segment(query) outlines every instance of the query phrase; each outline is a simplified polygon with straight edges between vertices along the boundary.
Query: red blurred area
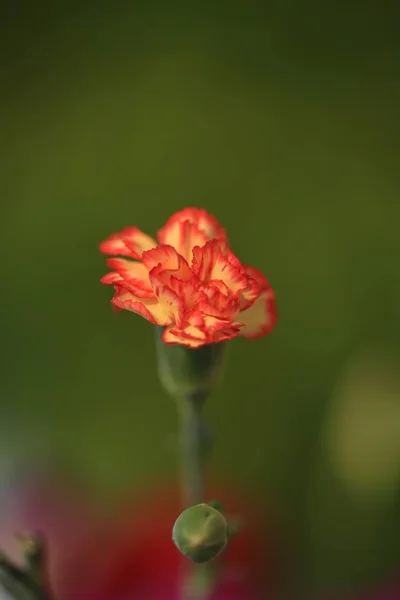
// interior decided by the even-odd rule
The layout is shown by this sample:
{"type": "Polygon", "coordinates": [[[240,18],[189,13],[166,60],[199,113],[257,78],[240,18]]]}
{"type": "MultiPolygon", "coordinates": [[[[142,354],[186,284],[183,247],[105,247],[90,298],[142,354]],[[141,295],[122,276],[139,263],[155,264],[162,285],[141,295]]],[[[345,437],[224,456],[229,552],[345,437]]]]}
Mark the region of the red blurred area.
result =
{"type": "MultiPolygon", "coordinates": [[[[46,474],[24,483],[11,490],[3,504],[2,526],[0,533],[0,547],[16,560],[21,559],[13,536],[15,532],[26,532],[40,531],[46,536],[49,553],[49,574],[53,590],[58,600],[179,600],[179,579],[183,564],[188,564],[172,543],[171,534],[173,523],[180,511],[179,495],[175,486],[166,484],[153,487],[139,496],[128,497],[114,516],[102,516],[81,489],[68,485],[65,477],[46,474]]],[[[269,591],[274,583],[276,568],[271,534],[269,530],[265,512],[253,498],[245,497],[233,490],[218,485],[209,487],[213,496],[223,503],[228,515],[244,518],[244,528],[231,541],[221,557],[221,576],[213,600],[264,600],[271,597],[269,591]]]]}

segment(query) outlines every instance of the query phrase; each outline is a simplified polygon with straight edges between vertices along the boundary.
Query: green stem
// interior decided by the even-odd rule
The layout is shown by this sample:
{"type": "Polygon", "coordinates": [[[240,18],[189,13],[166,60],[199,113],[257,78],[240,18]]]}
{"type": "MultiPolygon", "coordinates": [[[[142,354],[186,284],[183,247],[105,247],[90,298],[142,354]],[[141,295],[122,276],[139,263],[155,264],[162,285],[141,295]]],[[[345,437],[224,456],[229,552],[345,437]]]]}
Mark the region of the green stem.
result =
{"type": "MultiPolygon", "coordinates": [[[[204,493],[203,466],[210,449],[210,439],[202,420],[201,412],[206,398],[214,389],[220,377],[226,347],[225,343],[209,344],[194,349],[179,345],[167,345],[162,341],[163,327],[155,328],[158,375],[164,388],[170,396],[178,400],[177,404],[180,420],[180,436],[181,478],[183,502],[183,508],[205,502],[204,493]]],[[[210,597],[211,591],[214,586],[214,570],[212,566],[208,565],[188,565],[183,576],[183,600],[205,600],[210,597]]]]}
{"type": "MultiPolygon", "coordinates": [[[[204,475],[203,470],[208,441],[202,419],[201,413],[207,394],[203,392],[189,395],[179,401],[180,422],[181,460],[181,479],[183,508],[204,502],[204,475]]],[[[210,596],[215,583],[215,574],[213,569],[209,564],[201,565],[187,564],[183,573],[182,590],[182,600],[207,600],[210,596]]]]}
{"type": "Polygon", "coordinates": [[[182,489],[184,508],[204,501],[204,491],[203,470],[204,454],[205,450],[204,443],[204,429],[202,424],[201,413],[205,398],[204,393],[190,395],[179,401],[180,417],[181,457],[181,465],[182,489]]]}

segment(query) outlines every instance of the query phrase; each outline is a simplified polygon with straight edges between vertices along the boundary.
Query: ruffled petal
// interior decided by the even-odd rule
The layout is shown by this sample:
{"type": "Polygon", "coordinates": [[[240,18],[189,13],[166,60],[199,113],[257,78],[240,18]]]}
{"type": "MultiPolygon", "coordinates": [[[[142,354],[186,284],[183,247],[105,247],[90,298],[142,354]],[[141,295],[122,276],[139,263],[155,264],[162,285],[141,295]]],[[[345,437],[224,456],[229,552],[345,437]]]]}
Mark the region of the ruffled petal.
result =
{"type": "Polygon", "coordinates": [[[150,250],[143,253],[142,258],[144,264],[149,271],[160,264],[161,264],[164,270],[175,270],[179,268],[182,258],[173,246],[166,244],[160,245],[150,250]]]}
{"type": "Polygon", "coordinates": [[[174,322],[179,325],[183,322],[184,315],[190,307],[186,305],[187,301],[192,302],[195,290],[195,286],[191,281],[193,277],[192,271],[186,261],[172,246],[166,245],[161,245],[154,249],[143,254],[143,261],[146,267],[150,269],[149,278],[153,290],[160,302],[165,305],[167,310],[174,322]]]}
{"type": "Polygon", "coordinates": [[[187,281],[183,281],[171,276],[169,272],[162,271],[159,275],[153,273],[157,271],[157,267],[151,272],[150,276],[155,294],[159,297],[164,289],[167,288],[180,299],[180,318],[181,318],[201,302],[205,300],[204,293],[194,280],[187,281]]]}
{"type": "Polygon", "coordinates": [[[216,262],[213,266],[211,272],[210,280],[220,280],[227,286],[231,293],[237,293],[247,287],[247,279],[241,268],[233,264],[226,258],[220,255],[216,262]]]}
{"type": "Polygon", "coordinates": [[[197,246],[203,247],[207,242],[208,238],[204,232],[200,230],[196,223],[188,221],[176,221],[170,226],[166,226],[161,236],[165,241],[164,243],[172,246],[189,262],[191,261],[193,248],[197,246]]]}
{"type": "Polygon", "coordinates": [[[108,285],[113,285],[117,283],[123,283],[123,279],[119,273],[115,272],[110,272],[106,274],[100,279],[101,284],[102,283],[108,285]]]}
{"type": "Polygon", "coordinates": [[[198,304],[197,309],[201,314],[219,318],[220,319],[227,319],[232,321],[237,315],[239,313],[240,305],[240,301],[238,295],[226,294],[220,291],[219,287],[210,285],[202,289],[205,299],[198,304]]]}
{"type": "Polygon", "coordinates": [[[248,284],[248,279],[239,261],[235,262],[227,255],[227,249],[216,240],[208,242],[203,248],[197,247],[193,249],[193,261],[192,265],[193,271],[205,285],[212,281],[221,281],[229,289],[230,293],[236,293],[246,288],[248,284]]]}
{"type": "Polygon", "coordinates": [[[213,342],[217,342],[222,341],[227,339],[231,339],[239,334],[243,323],[236,322],[229,319],[225,319],[217,317],[210,315],[204,315],[204,324],[207,331],[209,339],[213,342]]]}
{"type": "Polygon", "coordinates": [[[230,291],[229,289],[223,281],[219,280],[214,280],[209,283],[209,285],[204,287],[204,288],[207,292],[207,297],[209,294],[207,290],[217,290],[227,297],[230,296],[230,291]]]}
{"type": "Polygon", "coordinates": [[[143,254],[143,261],[146,267],[150,272],[150,281],[154,284],[154,280],[161,281],[161,285],[168,285],[168,279],[172,277],[186,282],[192,278],[192,272],[186,260],[171,246],[163,245],[143,254]]]}
{"type": "Polygon", "coordinates": [[[146,297],[149,298],[155,297],[149,278],[149,274],[147,269],[143,263],[117,258],[111,258],[107,260],[107,264],[110,269],[115,269],[115,271],[106,275],[101,279],[102,283],[116,284],[127,289],[135,295],[142,298],[146,297]]]}
{"type": "Polygon", "coordinates": [[[255,273],[259,280],[263,279],[263,289],[250,307],[240,312],[239,318],[243,325],[240,334],[249,339],[254,339],[262,336],[270,332],[275,326],[277,319],[276,305],[274,291],[270,287],[266,279],[258,272],[254,269],[255,273]]]}
{"type": "Polygon", "coordinates": [[[194,326],[190,325],[183,329],[172,326],[165,329],[162,335],[162,340],[169,345],[174,345],[178,344],[193,348],[196,348],[205,345],[207,342],[207,337],[205,333],[194,326]]]}
{"type": "Polygon", "coordinates": [[[256,269],[250,266],[244,266],[243,268],[247,276],[247,284],[246,288],[240,291],[240,309],[243,311],[249,308],[261,294],[263,290],[268,289],[270,287],[266,279],[262,273],[256,269]]]}
{"type": "Polygon", "coordinates": [[[152,323],[161,326],[167,326],[174,322],[169,313],[166,306],[157,299],[141,298],[138,297],[126,289],[118,286],[116,293],[111,301],[113,306],[120,310],[127,310],[136,313],[140,315],[152,323]]]}
{"type": "Polygon", "coordinates": [[[207,243],[208,239],[206,235],[196,224],[189,221],[186,221],[180,224],[180,231],[181,229],[179,246],[177,248],[181,255],[189,262],[192,260],[193,248],[197,246],[203,247],[207,243]]]}
{"type": "Polygon", "coordinates": [[[163,228],[158,231],[158,240],[163,244],[170,244],[178,249],[174,242],[180,243],[181,230],[179,225],[187,221],[192,224],[196,225],[198,229],[205,234],[206,240],[217,239],[226,239],[226,233],[218,221],[205,210],[191,207],[177,212],[170,217],[163,228]]]}
{"type": "Polygon", "coordinates": [[[217,343],[231,339],[239,335],[241,323],[233,323],[229,320],[224,320],[211,316],[203,315],[201,318],[201,324],[196,325],[191,323],[182,328],[172,326],[167,328],[163,333],[162,338],[165,343],[170,345],[179,344],[193,348],[197,348],[212,343],[217,343]]]}
{"type": "Polygon", "coordinates": [[[100,244],[100,251],[105,254],[114,255],[127,256],[135,259],[140,260],[143,252],[149,250],[157,245],[156,241],[136,227],[128,227],[120,232],[112,234],[112,235],[100,244]]]}
{"type": "Polygon", "coordinates": [[[221,255],[225,257],[226,255],[226,245],[218,240],[211,240],[203,246],[194,246],[192,253],[192,270],[199,278],[199,279],[206,284],[211,277],[211,272],[214,265],[221,255]]]}
{"type": "Polygon", "coordinates": [[[168,317],[169,323],[176,323],[179,327],[183,323],[184,319],[185,310],[184,299],[177,294],[169,287],[165,286],[157,289],[156,295],[160,304],[163,308],[165,313],[168,317]]]}

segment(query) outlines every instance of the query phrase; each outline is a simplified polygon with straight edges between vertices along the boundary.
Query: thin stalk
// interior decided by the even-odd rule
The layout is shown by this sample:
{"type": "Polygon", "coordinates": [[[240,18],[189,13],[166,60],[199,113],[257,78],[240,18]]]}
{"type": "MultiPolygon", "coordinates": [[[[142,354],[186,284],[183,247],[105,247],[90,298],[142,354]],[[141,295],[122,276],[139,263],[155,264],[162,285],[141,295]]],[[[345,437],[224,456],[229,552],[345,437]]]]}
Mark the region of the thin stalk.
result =
{"type": "MultiPolygon", "coordinates": [[[[179,400],[181,456],[181,480],[183,508],[204,502],[204,463],[209,441],[206,434],[201,415],[203,405],[207,394],[198,393],[179,400]]],[[[209,564],[202,565],[186,564],[182,575],[181,600],[208,600],[212,592],[215,582],[215,571],[209,564]]]]}
{"type": "Polygon", "coordinates": [[[204,428],[202,423],[201,412],[205,397],[203,394],[196,394],[183,399],[179,401],[180,422],[181,464],[181,476],[182,496],[184,508],[204,501],[204,480],[203,469],[205,449],[204,428]]]}

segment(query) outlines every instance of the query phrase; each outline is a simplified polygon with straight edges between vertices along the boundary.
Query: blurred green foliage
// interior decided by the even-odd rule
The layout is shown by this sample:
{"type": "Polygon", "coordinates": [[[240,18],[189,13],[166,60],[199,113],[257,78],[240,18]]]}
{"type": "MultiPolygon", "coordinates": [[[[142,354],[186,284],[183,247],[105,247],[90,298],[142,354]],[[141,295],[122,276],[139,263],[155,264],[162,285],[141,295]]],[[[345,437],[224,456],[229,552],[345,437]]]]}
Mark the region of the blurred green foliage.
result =
{"type": "Polygon", "coordinates": [[[148,322],[129,314],[114,315],[109,304],[111,290],[98,284],[106,265],[96,246],[107,234],[131,224],[153,234],[173,211],[192,205],[210,209],[227,227],[233,248],[242,260],[266,272],[277,293],[280,323],[271,337],[253,342],[238,340],[231,344],[226,380],[207,406],[207,416],[217,437],[213,465],[219,473],[243,486],[258,485],[294,536],[300,535],[305,560],[315,591],[355,584],[381,576],[398,560],[400,511],[391,495],[376,502],[354,499],[339,479],[319,444],[334,388],[350,357],[366,344],[378,343],[398,350],[400,329],[399,143],[399,41],[395,28],[399,8],[393,3],[321,3],[313,2],[181,3],[154,1],[139,3],[64,3],[5,4],[1,24],[2,83],[0,125],[1,240],[3,245],[1,311],[2,365],[0,386],[3,428],[16,442],[21,437],[39,440],[52,455],[65,455],[95,488],[118,494],[160,476],[175,477],[175,456],[168,439],[176,430],[175,409],[156,379],[153,333],[148,322]]]}

